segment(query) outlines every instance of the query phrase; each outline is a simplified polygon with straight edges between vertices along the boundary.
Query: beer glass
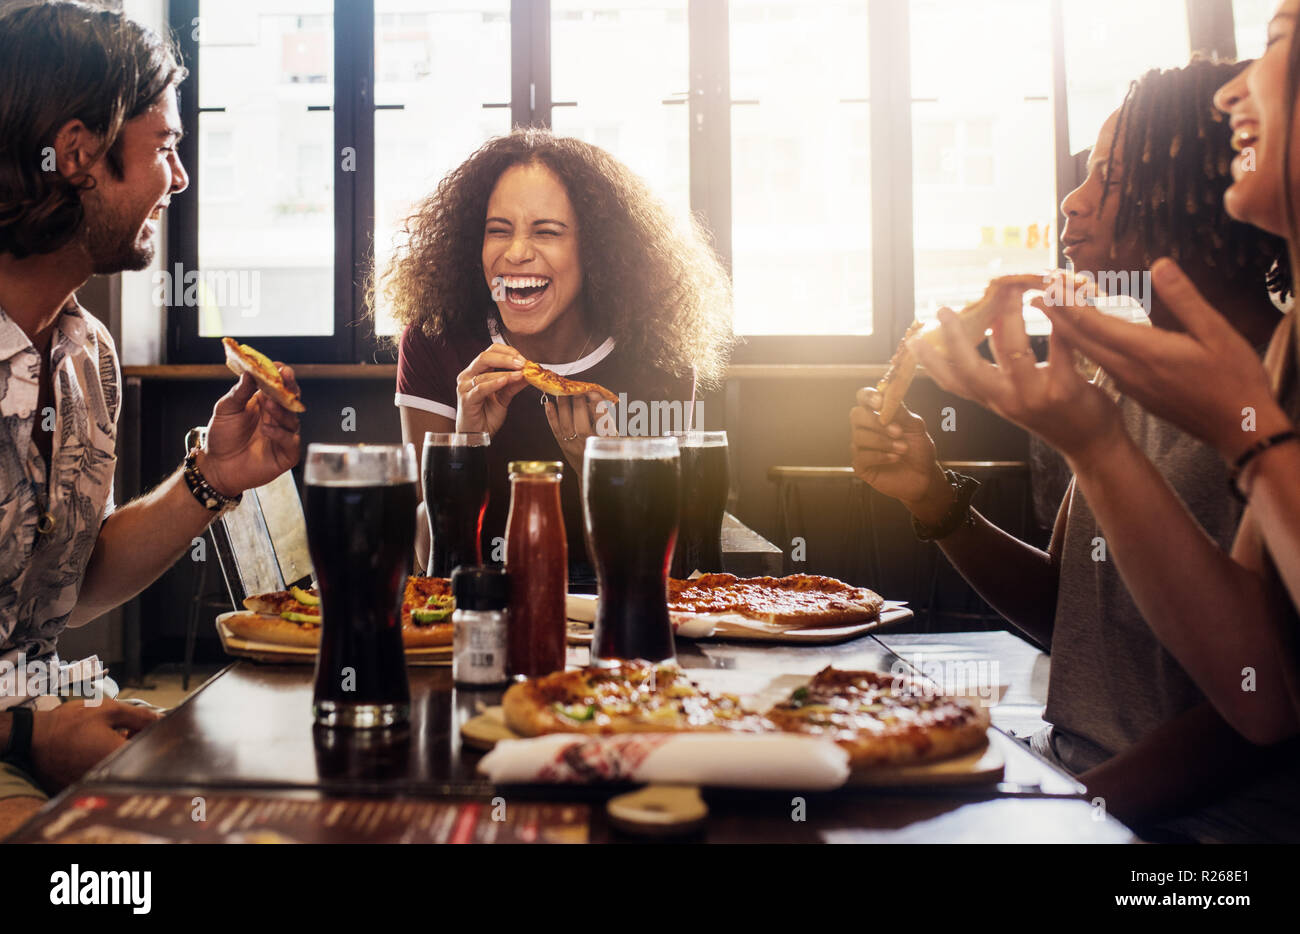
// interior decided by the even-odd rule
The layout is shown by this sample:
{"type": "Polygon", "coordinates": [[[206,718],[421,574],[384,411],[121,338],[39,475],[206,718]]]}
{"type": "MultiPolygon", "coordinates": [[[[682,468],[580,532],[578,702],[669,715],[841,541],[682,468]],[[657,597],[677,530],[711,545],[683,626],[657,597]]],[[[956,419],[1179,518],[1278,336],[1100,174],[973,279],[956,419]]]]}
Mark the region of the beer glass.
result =
{"type": "Polygon", "coordinates": [[[721,530],[729,489],[728,441],[726,431],[686,431],[673,434],[680,447],[681,493],[678,537],[670,575],[683,580],[697,570],[703,573],[722,572],[721,530]]]}
{"type": "Polygon", "coordinates": [[[309,445],[304,472],[304,506],[308,543],[321,597],[322,632],[315,676],[313,711],[317,723],[330,727],[380,728],[407,721],[409,696],[401,631],[401,606],[414,545],[417,466],[414,445],[309,445]]]}
{"type": "Polygon", "coordinates": [[[423,458],[423,492],[432,538],[427,574],[448,579],[456,566],[481,566],[481,529],[489,497],[489,476],[487,456],[491,436],[487,433],[441,433],[427,432],[424,439],[423,458]]]}
{"type": "Polygon", "coordinates": [[[588,438],[586,443],[584,463],[584,521],[590,554],[596,569],[599,597],[592,650],[593,665],[615,665],[619,659],[643,659],[655,662],[676,658],[666,602],[667,575],[677,533],[679,489],[679,448],[675,438],[588,438]]]}

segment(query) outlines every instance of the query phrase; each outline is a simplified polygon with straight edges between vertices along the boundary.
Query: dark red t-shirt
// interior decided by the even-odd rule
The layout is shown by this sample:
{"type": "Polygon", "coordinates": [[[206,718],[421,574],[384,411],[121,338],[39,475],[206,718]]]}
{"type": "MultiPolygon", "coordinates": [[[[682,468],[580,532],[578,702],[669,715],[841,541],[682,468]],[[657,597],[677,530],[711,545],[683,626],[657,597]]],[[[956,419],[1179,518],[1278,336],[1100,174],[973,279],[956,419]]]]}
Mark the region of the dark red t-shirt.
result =
{"type": "MultiPolygon", "coordinates": [[[[529,385],[511,400],[505,421],[493,438],[489,449],[490,497],[484,523],[482,547],[485,563],[493,563],[493,539],[504,539],[510,492],[507,464],[515,460],[550,460],[564,463],[561,497],[571,570],[575,579],[589,576],[578,482],[549,426],[538,390],[529,385]]],[[[572,363],[537,362],[562,376],[598,383],[621,397],[615,416],[621,434],[643,436],[696,427],[701,423],[698,411],[692,409],[692,378],[677,378],[637,361],[626,360],[611,337],[572,363]]],[[[493,342],[504,343],[494,319],[486,319],[481,329],[430,338],[416,328],[408,328],[401,338],[395,403],[455,419],[457,402],[456,376],[493,342]]]]}

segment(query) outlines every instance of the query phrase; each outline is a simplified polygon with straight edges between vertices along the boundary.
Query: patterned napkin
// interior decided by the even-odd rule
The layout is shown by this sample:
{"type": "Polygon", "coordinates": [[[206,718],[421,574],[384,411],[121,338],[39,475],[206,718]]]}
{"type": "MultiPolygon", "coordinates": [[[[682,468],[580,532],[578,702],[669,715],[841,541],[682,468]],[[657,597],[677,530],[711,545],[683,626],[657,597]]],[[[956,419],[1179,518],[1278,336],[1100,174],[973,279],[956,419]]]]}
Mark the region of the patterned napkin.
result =
{"type": "Polygon", "coordinates": [[[617,782],[683,784],[725,787],[818,791],[836,788],[845,782],[849,773],[847,753],[831,740],[789,734],[665,733],[641,733],[606,736],[558,734],[529,739],[503,740],[479,763],[478,769],[498,784],[549,783],[587,784],[617,782]]]}

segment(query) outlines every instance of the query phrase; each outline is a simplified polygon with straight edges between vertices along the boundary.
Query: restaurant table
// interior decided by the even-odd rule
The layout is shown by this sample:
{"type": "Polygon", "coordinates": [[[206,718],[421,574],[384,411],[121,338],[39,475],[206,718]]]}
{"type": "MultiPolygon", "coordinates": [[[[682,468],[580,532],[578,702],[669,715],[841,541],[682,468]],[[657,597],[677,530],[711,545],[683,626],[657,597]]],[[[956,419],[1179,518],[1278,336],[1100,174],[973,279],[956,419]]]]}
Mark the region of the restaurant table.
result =
{"type": "MultiPolygon", "coordinates": [[[[133,833],[169,839],[251,839],[270,835],[311,841],[480,840],[560,839],[599,842],[638,839],[608,826],[603,804],[618,789],[559,786],[497,787],[474,770],[482,754],[461,744],[459,726],[487,705],[499,702],[501,690],[455,688],[447,668],[410,667],[411,723],[398,731],[350,731],[313,728],[311,715],[312,667],[274,666],[239,661],[217,674],[190,698],[51,802],[14,839],[45,839],[99,810],[133,833]],[[190,813],[200,799],[210,811],[200,823],[190,813]]],[[[702,829],[682,839],[723,842],[1131,842],[1131,831],[1084,800],[1082,786],[997,729],[990,735],[1005,757],[1005,777],[999,785],[897,789],[845,789],[821,793],[761,792],[705,789],[709,815],[702,829]]],[[[867,637],[835,646],[754,645],[728,642],[678,643],[679,662],[688,668],[810,675],[826,665],[888,671],[906,656],[916,657],[944,649],[955,659],[969,643],[969,660],[1000,652],[998,672],[1010,698],[1024,695],[1035,649],[1010,634],[969,633],[867,637]]]]}

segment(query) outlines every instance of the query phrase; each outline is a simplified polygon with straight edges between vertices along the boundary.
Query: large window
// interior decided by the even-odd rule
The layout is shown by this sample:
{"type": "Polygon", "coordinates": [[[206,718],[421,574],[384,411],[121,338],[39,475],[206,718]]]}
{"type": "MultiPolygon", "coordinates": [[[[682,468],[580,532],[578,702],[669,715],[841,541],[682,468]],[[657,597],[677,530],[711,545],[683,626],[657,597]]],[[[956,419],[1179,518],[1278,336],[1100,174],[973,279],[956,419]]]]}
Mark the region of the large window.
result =
{"type": "Polygon", "coordinates": [[[1262,56],[1267,42],[1267,25],[1279,7],[1278,0],[1233,0],[1232,5],[1233,13],[1236,50],[1238,59],[1253,59],[1262,56]]]}
{"type": "MultiPolygon", "coordinates": [[[[434,0],[375,0],[374,81],[376,109],[374,119],[375,151],[374,250],[376,266],[382,270],[403,238],[404,221],[445,175],[488,138],[510,132],[510,0],[457,0],[451,3],[434,0]]],[[[386,308],[378,308],[375,326],[380,335],[390,335],[396,330],[386,308]]]]}
{"type": "Polygon", "coordinates": [[[198,41],[203,65],[199,82],[198,146],[203,175],[199,193],[198,277],[184,284],[197,286],[185,308],[197,316],[200,337],[333,334],[333,141],[333,16],[331,0],[204,0],[199,5],[198,41]]]}
{"type": "MultiPolygon", "coordinates": [[[[699,218],[734,277],[740,362],[881,362],[909,322],[976,297],[992,274],[1055,266],[1059,199],[1074,181],[1071,155],[1089,146],[1101,122],[1143,70],[1185,63],[1190,48],[1187,0],[415,0],[169,0],[169,16],[193,77],[181,88],[183,151],[195,188],[172,204],[166,272],[182,277],[169,294],[167,362],[219,361],[221,335],[245,336],[290,362],[369,362],[391,358],[393,322],[382,306],[368,319],[364,284],[402,242],[404,221],[442,178],[487,139],[518,125],[543,125],[604,147],[638,173],[673,210],[699,218]]],[[[1250,55],[1274,0],[1235,0],[1242,52],[1250,55]]]]}
{"type": "Polygon", "coordinates": [[[869,56],[867,4],[845,0],[813,4],[771,0],[731,0],[730,11],[732,253],[737,329],[744,334],[872,334],[869,56]]]}
{"type": "Polygon", "coordinates": [[[913,0],[911,7],[911,76],[913,144],[913,205],[915,309],[918,320],[932,319],[942,305],[959,308],[978,297],[991,277],[1008,272],[1032,271],[1054,266],[1056,221],[1049,7],[1040,0],[1000,0],[955,5],[938,0],[913,0]]]}

